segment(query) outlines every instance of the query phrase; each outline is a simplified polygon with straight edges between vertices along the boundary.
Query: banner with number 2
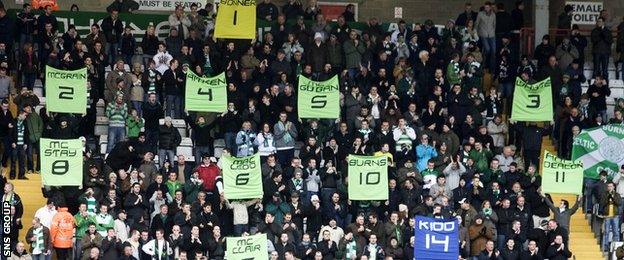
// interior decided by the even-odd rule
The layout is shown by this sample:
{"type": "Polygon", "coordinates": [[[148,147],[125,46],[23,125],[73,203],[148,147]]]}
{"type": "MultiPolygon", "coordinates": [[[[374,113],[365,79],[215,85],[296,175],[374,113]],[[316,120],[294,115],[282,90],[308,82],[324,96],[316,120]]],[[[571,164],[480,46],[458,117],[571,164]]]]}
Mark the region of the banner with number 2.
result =
{"type": "Polygon", "coordinates": [[[85,114],[87,107],[87,72],[86,68],[71,71],[59,70],[49,66],[46,67],[45,75],[46,83],[45,81],[46,97],[46,105],[48,112],[72,113],[85,114]]]}

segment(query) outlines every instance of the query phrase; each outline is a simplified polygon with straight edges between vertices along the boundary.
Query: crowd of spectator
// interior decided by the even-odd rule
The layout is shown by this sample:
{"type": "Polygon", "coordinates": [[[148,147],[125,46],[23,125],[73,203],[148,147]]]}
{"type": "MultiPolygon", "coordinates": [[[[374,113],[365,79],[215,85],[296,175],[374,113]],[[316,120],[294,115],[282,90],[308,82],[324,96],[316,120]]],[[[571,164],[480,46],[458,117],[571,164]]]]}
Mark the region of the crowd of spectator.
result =
{"type": "Polygon", "coordinates": [[[214,39],[213,5],[177,7],[169,17],[170,33],[161,40],[151,25],[139,36],[119,18],[119,13],[134,11],[132,1],[116,0],[106,11],[110,14],[99,23],[92,24],[88,36],[79,35],[74,24],[62,31],[50,6],[36,14],[28,3],[12,17],[0,6],[0,136],[3,148],[2,159],[4,193],[1,200],[11,203],[12,231],[13,259],[70,259],[225,259],[225,237],[266,233],[269,259],[414,259],[414,215],[457,220],[460,225],[460,259],[569,259],[570,216],[579,208],[590,213],[594,201],[609,224],[602,250],[608,250],[609,241],[619,241],[624,168],[615,177],[604,175],[585,189],[585,199],[554,201],[540,190],[539,157],[543,138],[553,139],[559,156],[570,159],[573,138],[583,129],[606,124],[623,124],[624,100],[618,98],[612,117],[608,117],[607,99],[610,95],[608,67],[614,43],[621,58],[624,51],[624,22],[618,24],[603,10],[588,38],[572,22],[569,8],[558,18],[560,27],[570,32],[559,40],[545,34],[531,56],[520,51],[520,29],[525,26],[524,1],[518,1],[509,13],[502,4],[465,5],[465,10],[438,29],[430,19],[413,25],[398,20],[398,29],[387,33],[376,18],[369,19],[364,30],[351,29],[350,23],[355,21],[354,6],[349,5],[335,23],[328,22],[316,1],[290,0],[279,8],[269,0],[258,1],[256,18],[272,22],[273,28],[253,41],[214,39]],[[45,186],[43,190],[48,203],[38,210],[32,223],[22,223],[23,204],[10,179],[26,179],[26,173],[39,173],[39,141],[41,137],[83,140],[84,173],[83,186],[45,186]],[[46,65],[67,71],[87,67],[89,108],[86,114],[48,113],[44,107],[39,110],[40,99],[33,90],[40,79],[43,83],[46,65]],[[386,155],[389,159],[388,201],[350,201],[347,193],[348,177],[346,162],[347,155],[386,155]],[[262,158],[263,198],[229,201],[223,197],[222,163],[216,155],[247,156],[258,152],[262,158]],[[341,117],[335,120],[301,120],[296,107],[298,74],[320,82],[339,75],[341,117]],[[529,84],[550,77],[555,110],[552,122],[541,124],[508,121],[516,76],[529,84]],[[228,109],[222,113],[186,112],[184,101],[185,74],[189,70],[208,78],[226,72],[228,109]],[[98,102],[104,102],[108,126],[107,153],[100,153],[94,130],[98,102]],[[173,120],[182,118],[191,133],[194,160],[175,153],[183,140],[173,120]],[[584,77],[585,57],[592,54],[594,70],[591,80],[584,77]],[[224,140],[224,152],[214,153],[216,139],[224,140]],[[17,114],[11,112],[10,105],[18,106],[17,114]],[[587,92],[580,86],[588,82],[587,92]],[[616,40],[610,33],[618,30],[616,40]]]}

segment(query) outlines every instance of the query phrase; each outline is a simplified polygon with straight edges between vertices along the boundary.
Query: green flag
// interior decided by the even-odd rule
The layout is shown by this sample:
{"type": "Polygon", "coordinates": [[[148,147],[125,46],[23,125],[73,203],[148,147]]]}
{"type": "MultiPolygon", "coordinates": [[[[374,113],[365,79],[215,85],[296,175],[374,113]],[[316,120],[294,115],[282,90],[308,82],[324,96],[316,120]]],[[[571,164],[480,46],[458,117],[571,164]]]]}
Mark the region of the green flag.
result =
{"type": "Polygon", "coordinates": [[[71,71],[59,70],[49,66],[46,66],[45,77],[46,101],[46,105],[48,112],[74,113],[81,114],[85,114],[87,107],[87,68],[71,71]]]}
{"type": "Polygon", "coordinates": [[[326,81],[319,82],[311,80],[299,74],[298,81],[298,112],[299,118],[327,118],[334,119],[340,117],[340,110],[339,106],[340,100],[338,75],[326,81]]]}
{"type": "Polygon", "coordinates": [[[204,77],[200,77],[190,70],[187,70],[187,75],[185,91],[185,106],[188,111],[207,112],[224,112],[227,108],[227,84],[225,76],[225,73],[210,78],[204,77]]]}
{"type": "Polygon", "coordinates": [[[551,121],[553,118],[553,111],[551,85],[551,80],[548,78],[534,84],[526,84],[520,77],[516,77],[515,88],[513,96],[513,102],[511,120],[518,121],[527,121],[531,122],[542,121],[551,121]]]}
{"type": "Polygon", "coordinates": [[[268,259],[267,238],[266,234],[257,234],[244,237],[227,237],[226,240],[227,249],[226,254],[226,259],[231,260],[264,260],[268,259]]]}
{"type": "Polygon", "coordinates": [[[262,176],[260,158],[259,153],[251,156],[239,158],[235,157],[227,156],[222,157],[224,192],[225,199],[251,199],[263,197],[262,176]]]}
{"type": "Polygon", "coordinates": [[[370,156],[348,155],[348,174],[349,178],[348,187],[348,196],[350,200],[388,200],[388,158],[386,155],[370,156]]]}
{"type": "Polygon", "coordinates": [[[584,166],[584,175],[586,178],[599,179],[599,173],[604,170],[608,173],[608,179],[612,179],[614,175],[618,173],[620,167],[624,162],[624,125],[616,124],[611,124],[583,130],[580,134],[575,137],[573,142],[572,159],[582,161],[584,166]]]}
{"type": "Polygon", "coordinates": [[[542,191],[545,193],[562,193],[582,195],[583,179],[583,163],[580,161],[574,161],[562,159],[545,150],[542,162],[542,191]]]}
{"type": "Polygon", "coordinates": [[[59,186],[78,186],[82,185],[83,175],[83,160],[82,153],[83,143],[78,139],[73,139],[65,140],[41,138],[40,143],[41,169],[42,179],[44,185],[59,186]]]}

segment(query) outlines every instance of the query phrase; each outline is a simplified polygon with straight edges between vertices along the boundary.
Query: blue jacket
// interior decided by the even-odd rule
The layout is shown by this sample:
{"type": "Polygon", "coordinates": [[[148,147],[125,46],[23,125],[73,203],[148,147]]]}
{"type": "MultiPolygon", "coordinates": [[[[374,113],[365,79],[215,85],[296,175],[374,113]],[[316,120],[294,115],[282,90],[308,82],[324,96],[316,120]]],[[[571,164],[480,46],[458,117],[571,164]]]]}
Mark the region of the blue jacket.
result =
{"type": "Polygon", "coordinates": [[[416,154],[417,158],[416,167],[419,171],[422,171],[426,169],[428,160],[433,158],[437,156],[437,152],[433,146],[420,144],[415,148],[416,150],[416,154]]]}

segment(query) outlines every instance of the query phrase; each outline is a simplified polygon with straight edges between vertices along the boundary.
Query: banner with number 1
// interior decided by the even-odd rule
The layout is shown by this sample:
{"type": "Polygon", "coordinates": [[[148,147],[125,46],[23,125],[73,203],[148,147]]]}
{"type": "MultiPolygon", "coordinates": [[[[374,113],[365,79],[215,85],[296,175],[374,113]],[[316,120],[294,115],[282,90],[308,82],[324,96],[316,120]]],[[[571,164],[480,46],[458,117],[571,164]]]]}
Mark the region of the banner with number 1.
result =
{"type": "Polygon", "coordinates": [[[256,0],[239,0],[235,1],[229,0],[220,0],[218,3],[218,11],[215,26],[215,38],[240,39],[254,39],[256,34],[256,0]]]}

